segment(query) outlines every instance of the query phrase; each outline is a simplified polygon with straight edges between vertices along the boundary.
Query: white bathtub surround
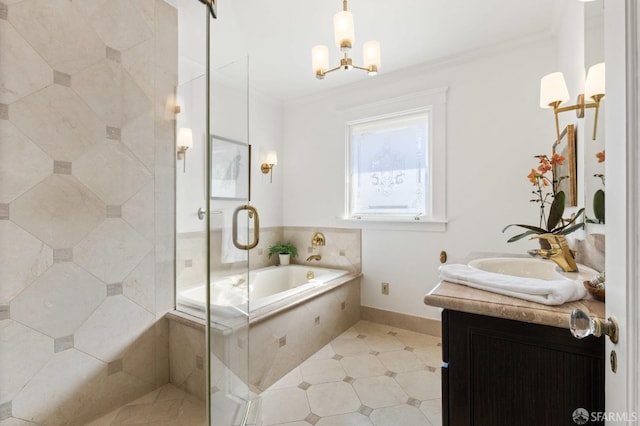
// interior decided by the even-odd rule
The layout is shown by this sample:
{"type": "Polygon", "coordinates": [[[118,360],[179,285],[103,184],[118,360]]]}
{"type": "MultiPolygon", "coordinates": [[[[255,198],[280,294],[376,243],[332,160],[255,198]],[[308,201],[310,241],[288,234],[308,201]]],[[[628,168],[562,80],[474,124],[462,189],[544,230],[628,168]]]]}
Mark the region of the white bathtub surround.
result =
{"type": "Polygon", "coordinates": [[[13,177],[0,186],[0,341],[0,359],[9,361],[0,366],[0,420],[14,421],[14,417],[44,424],[83,424],[101,414],[145,394],[168,381],[168,322],[161,317],[173,307],[174,173],[174,120],[166,118],[162,107],[168,94],[174,93],[177,80],[177,11],[162,0],[139,1],[79,2],[33,0],[6,4],[0,22],[0,45],[4,61],[0,61],[0,75],[7,76],[0,91],[0,174],[13,177]]]}

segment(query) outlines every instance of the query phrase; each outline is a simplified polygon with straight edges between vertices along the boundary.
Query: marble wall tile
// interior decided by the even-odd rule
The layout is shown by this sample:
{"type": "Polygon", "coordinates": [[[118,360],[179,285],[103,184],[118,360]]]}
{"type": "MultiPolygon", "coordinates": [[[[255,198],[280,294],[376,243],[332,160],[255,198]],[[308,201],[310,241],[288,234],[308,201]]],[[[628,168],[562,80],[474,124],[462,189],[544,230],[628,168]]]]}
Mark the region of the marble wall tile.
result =
{"type": "Polygon", "coordinates": [[[109,61],[106,58],[72,75],[72,87],[78,94],[96,113],[107,125],[121,128],[151,108],[151,102],[142,90],[123,68],[121,64],[109,61]]]}
{"type": "Polygon", "coordinates": [[[13,399],[20,389],[37,373],[53,354],[54,346],[53,339],[12,320],[2,320],[0,324],[0,360],[2,360],[2,374],[0,378],[0,404],[13,399]]]}
{"type": "Polygon", "coordinates": [[[159,7],[154,0],[21,0],[1,0],[9,5],[0,19],[0,46],[6,61],[0,61],[0,73],[8,77],[0,90],[0,282],[0,331],[2,338],[0,358],[14,363],[0,368],[0,392],[11,390],[12,396],[1,395],[0,404],[9,408],[0,424],[83,424],[169,381],[169,325],[161,316],[174,305],[173,247],[175,120],[167,120],[158,105],[165,103],[167,93],[175,93],[177,69],[177,13],[162,1],[159,7]],[[161,9],[163,37],[176,37],[165,46],[155,40],[157,7],[161,9]],[[6,335],[9,329],[22,330],[19,343],[6,335]],[[28,346],[44,342],[47,348],[37,350],[28,346]],[[157,86],[155,74],[163,73],[162,81],[157,86]],[[155,62],[161,55],[162,69],[155,62]]]}
{"type": "Polygon", "coordinates": [[[86,389],[89,383],[97,377],[106,373],[106,365],[98,360],[75,349],[54,354],[21,391],[16,396],[13,400],[13,416],[44,424],[63,424],[74,419],[73,412],[69,412],[68,405],[72,402],[79,389],[86,389]]]}
{"type": "Polygon", "coordinates": [[[10,23],[4,20],[0,20],[0,51],[2,51],[3,59],[1,67],[3,82],[0,86],[0,102],[9,104],[27,95],[45,87],[53,82],[53,70],[34,50],[14,28],[10,23]]]}
{"type": "Polygon", "coordinates": [[[142,114],[122,128],[121,139],[124,144],[147,168],[152,173],[155,163],[155,138],[154,119],[152,110],[142,114]]]}
{"type": "Polygon", "coordinates": [[[149,98],[153,99],[155,95],[154,79],[155,67],[154,61],[155,57],[155,39],[150,39],[137,44],[122,52],[122,63],[124,67],[134,80],[149,98]]]}
{"type": "Polygon", "coordinates": [[[148,253],[153,250],[153,245],[141,236],[132,228],[121,219],[110,219],[105,220],[74,248],[74,260],[80,265],[106,283],[122,282],[148,253]]]}
{"type": "Polygon", "coordinates": [[[97,2],[94,0],[75,0],[74,5],[84,16],[100,37],[107,45],[119,50],[124,50],[128,48],[152,37],[153,34],[140,10],[129,0],[112,0],[104,2],[97,2]]]}
{"type": "Polygon", "coordinates": [[[155,180],[151,180],[123,204],[121,210],[122,218],[138,232],[150,242],[155,242],[155,180]]]}
{"type": "Polygon", "coordinates": [[[298,248],[301,257],[294,262],[306,264],[305,259],[311,254],[319,254],[323,258],[318,262],[314,261],[313,265],[332,268],[336,268],[358,273],[361,272],[361,233],[359,229],[336,228],[287,227],[284,227],[284,240],[293,242],[298,248]],[[313,248],[311,246],[311,237],[316,232],[321,232],[325,235],[326,245],[313,248]]]}
{"type": "Polygon", "coordinates": [[[53,250],[42,242],[23,230],[10,221],[2,220],[0,224],[0,283],[0,304],[8,303],[53,264],[53,250]]]}
{"type": "Polygon", "coordinates": [[[154,253],[150,252],[123,281],[123,292],[125,296],[145,309],[152,313],[155,313],[155,258],[154,253]]]}
{"type": "Polygon", "coordinates": [[[151,180],[152,176],[143,164],[137,160],[121,142],[114,140],[106,140],[90,148],[85,154],[74,162],[74,176],[101,198],[106,204],[117,205],[123,204],[151,180]]]}
{"type": "Polygon", "coordinates": [[[67,262],[54,264],[32,284],[18,295],[11,303],[12,318],[51,337],[57,338],[74,334],[100,304],[106,296],[106,289],[105,284],[73,263],[67,262]]]}
{"type": "Polygon", "coordinates": [[[58,175],[51,175],[35,187],[20,197],[11,204],[12,220],[46,243],[54,248],[63,248],[72,247],[103,221],[106,215],[106,206],[72,176],[58,175]]]}
{"type": "Polygon", "coordinates": [[[106,299],[82,325],[75,334],[75,347],[106,362],[110,362],[123,356],[126,351],[150,328],[155,320],[155,316],[134,303],[123,296],[115,296],[106,299]]]}
{"type": "Polygon", "coordinates": [[[197,357],[204,359],[206,352],[204,336],[201,331],[186,325],[174,321],[170,321],[169,330],[169,342],[170,382],[182,389],[187,390],[199,397],[205,399],[205,388],[204,383],[200,377],[206,377],[204,371],[197,368],[197,357]]]}
{"type": "Polygon", "coordinates": [[[156,50],[155,64],[158,69],[170,74],[177,80],[178,58],[178,29],[175,23],[177,20],[177,10],[163,0],[155,0],[155,18],[156,50]]]}
{"type": "Polygon", "coordinates": [[[105,46],[95,32],[75,9],[72,2],[61,0],[28,0],[11,5],[8,20],[15,28],[52,68],[66,73],[71,74],[92,64],[103,57],[105,46]],[[50,36],[55,33],[55,37],[50,36]]]}
{"type": "Polygon", "coordinates": [[[52,85],[23,98],[11,105],[11,119],[22,132],[34,142],[52,158],[59,161],[74,161],[90,147],[103,139],[105,134],[105,125],[78,95],[70,88],[59,85],[52,85]]]}

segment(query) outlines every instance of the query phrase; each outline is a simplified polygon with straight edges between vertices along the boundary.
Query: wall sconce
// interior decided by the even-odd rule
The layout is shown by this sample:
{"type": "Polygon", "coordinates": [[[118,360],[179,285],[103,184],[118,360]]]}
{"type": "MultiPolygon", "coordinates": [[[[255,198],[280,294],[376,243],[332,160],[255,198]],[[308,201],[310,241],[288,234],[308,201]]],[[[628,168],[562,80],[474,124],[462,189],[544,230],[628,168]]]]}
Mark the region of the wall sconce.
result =
{"type": "Polygon", "coordinates": [[[272,170],[275,165],[277,165],[277,153],[274,151],[269,151],[267,155],[265,163],[261,163],[261,170],[263,174],[265,174],[269,173],[270,175],[270,183],[272,183],[272,170]]]}
{"type": "Polygon", "coordinates": [[[579,94],[575,105],[560,107],[560,105],[569,100],[569,94],[562,72],[556,72],[546,75],[541,79],[540,94],[540,108],[554,108],[556,131],[558,140],[560,140],[560,136],[558,114],[567,111],[575,110],[578,118],[584,117],[584,112],[585,108],[595,108],[594,128],[592,140],[596,139],[597,130],[598,114],[600,102],[605,96],[605,63],[600,63],[590,67],[587,74],[585,85],[585,94],[579,94]],[[592,103],[585,103],[585,97],[592,100],[592,103]]]}
{"type": "Polygon", "coordinates": [[[184,160],[183,167],[183,173],[186,172],[186,152],[188,149],[193,147],[193,136],[191,128],[181,128],[178,130],[177,141],[177,160],[184,160]]]}

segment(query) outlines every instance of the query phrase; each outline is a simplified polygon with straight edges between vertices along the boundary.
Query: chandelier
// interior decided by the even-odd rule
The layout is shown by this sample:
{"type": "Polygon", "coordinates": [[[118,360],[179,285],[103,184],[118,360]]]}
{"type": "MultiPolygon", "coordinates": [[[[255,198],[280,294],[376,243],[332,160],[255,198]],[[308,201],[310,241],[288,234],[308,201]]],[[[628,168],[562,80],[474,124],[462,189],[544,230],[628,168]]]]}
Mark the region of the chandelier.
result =
{"type": "Polygon", "coordinates": [[[378,41],[368,41],[363,46],[363,52],[364,66],[358,66],[354,65],[349,53],[354,43],[354,29],[353,16],[347,9],[347,0],[343,0],[343,10],[334,15],[334,30],[335,42],[337,46],[343,54],[339,65],[333,68],[329,69],[329,50],[327,46],[323,45],[317,45],[312,48],[312,65],[317,79],[324,79],[325,75],[339,69],[350,70],[354,68],[367,71],[369,75],[376,75],[380,64],[380,46],[378,41]]]}

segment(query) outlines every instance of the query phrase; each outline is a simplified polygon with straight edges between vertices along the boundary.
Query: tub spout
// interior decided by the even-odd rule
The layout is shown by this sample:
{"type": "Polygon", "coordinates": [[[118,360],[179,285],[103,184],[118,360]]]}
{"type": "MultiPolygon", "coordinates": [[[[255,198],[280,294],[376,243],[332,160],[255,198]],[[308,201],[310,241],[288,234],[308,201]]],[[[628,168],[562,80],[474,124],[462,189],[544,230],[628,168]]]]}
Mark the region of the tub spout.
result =
{"type": "Polygon", "coordinates": [[[312,260],[320,261],[321,259],[321,255],[311,255],[306,260],[307,262],[314,261],[312,260]]]}

